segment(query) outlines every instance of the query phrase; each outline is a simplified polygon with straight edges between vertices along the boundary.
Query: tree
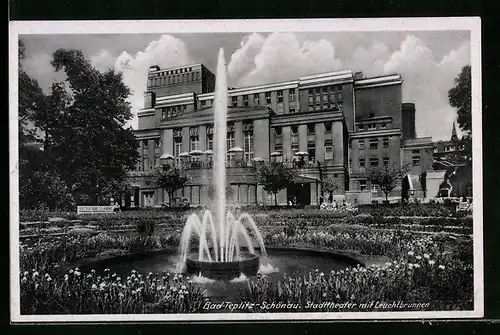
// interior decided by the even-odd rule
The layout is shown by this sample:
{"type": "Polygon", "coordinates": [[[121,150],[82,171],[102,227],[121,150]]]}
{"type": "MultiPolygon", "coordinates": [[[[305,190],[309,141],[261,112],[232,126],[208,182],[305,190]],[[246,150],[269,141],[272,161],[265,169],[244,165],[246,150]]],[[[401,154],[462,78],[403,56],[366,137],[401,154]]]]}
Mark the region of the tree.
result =
{"type": "Polygon", "coordinates": [[[293,184],[296,176],[295,171],[287,166],[280,162],[265,162],[257,171],[257,179],[258,183],[263,185],[264,189],[266,192],[274,194],[275,202],[276,207],[277,205],[277,193],[283,189],[287,188],[289,185],[293,184]]]}
{"type": "Polygon", "coordinates": [[[331,195],[340,188],[336,181],[331,177],[326,177],[321,183],[322,191],[328,193],[326,194],[331,195]]]}
{"type": "Polygon", "coordinates": [[[120,183],[128,170],[134,169],[138,158],[138,144],[131,127],[125,128],[125,123],[133,117],[127,99],[131,91],[123,82],[122,75],[111,70],[101,73],[84,57],[82,51],[60,49],[55,52],[51,63],[57,71],[64,71],[67,77],[64,82],[54,84],[50,93],[45,99],[45,108],[34,112],[32,118],[36,126],[44,132],[45,152],[49,156],[54,169],[67,184],[71,192],[81,195],[80,199],[88,199],[89,202],[96,203],[101,196],[107,192],[108,183],[120,183]]]}
{"type": "Polygon", "coordinates": [[[457,120],[460,127],[464,132],[470,133],[472,129],[471,102],[472,98],[471,85],[471,66],[467,65],[462,68],[461,72],[455,79],[455,86],[448,91],[449,102],[451,106],[457,108],[457,113],[458,117],[457,120]]]}
{"type": "Polygon", "coordinates": [[[394,188],[396,188],[402,178],[404,177],[408,170],[409,165],[399,168],[394,165],[391,166],[387,165],[380,168],[372,168],[368,169],[364,177],[372,184],[380,185],[379,186],[381,190],[385,195],[387,202],[389,193],[393,191],[394,188]]]}
{"type": "Polygon", "coordinates": [[[158,169],[155,171],[156,185],[161,188],[166,190],[169,196],[169,205],[170,205],[175,192],[180,189],[181,189],[189,182],[189,178],[181,174],[179,169],[175,168],[168,168],[166,169],[158,169]]]}

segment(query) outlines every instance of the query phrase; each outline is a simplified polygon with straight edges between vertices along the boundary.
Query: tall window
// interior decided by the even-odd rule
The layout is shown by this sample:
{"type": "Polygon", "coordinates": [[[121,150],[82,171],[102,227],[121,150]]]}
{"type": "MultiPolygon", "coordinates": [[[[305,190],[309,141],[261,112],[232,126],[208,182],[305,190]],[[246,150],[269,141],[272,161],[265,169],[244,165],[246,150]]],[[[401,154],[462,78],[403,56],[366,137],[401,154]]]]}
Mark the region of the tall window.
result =
{"type": "Polygon", "coordinates": [[[277,97],[278,103],[283,103],[283,92],[282,90],[278,90],[277,93],[277,97]]]}
{"type": "Polygon", "coordinates": [[[328,122],[324,124],[325,128],[325,132],[327,133],[331,133],[332,131],[332,123],[330,122],[328,122]]]}
{"type": "Polygon", "coordinates": [[[367,129],[370,130],[376,130],[376,124],[372,123],[373,124],[368,124],[367,129]]]}
{"type": "Polygon", "coordinates": [[[266,104],[269,104],[267,105],[271,104],[271,92],[266,92],[265,94],[266,104]]]}
{"type": "Polygon", "coordinates": [[[386,129],[387,127],[385,122],[381,123],[381,129],[386,129]]]}
{"type": "Polygon", "coordinates": [[[359,149],[364,149],[365,147],[365,143],[364,139],[360,139],[359,142],[359,149]]]}
{"type": "Polygon", "coordinates": [[[308,157],[310,161],[316,160],[315,159],[315,141],[309,141],[307,145],[308,149],[308,157]]]}
{"type": "Polygon", "coordinates": [[[314,102],[313,98],[314,94],[313,90],[311,89],[309,89],[308,94],[309,99],[309,103],[311,106],[314,102]]]}
{"type": "Polygon", "coordinates": [[[378,193],[379,191],[379,185],[377,184],[371,183],[371,193],[378,193]]]}
{"type": "Polygon", "coordinates": [[[277,136],[281,136],[282,134],[282,128],[280,127],[276,127],[274,128],[275,130],[275,135],[277,136]]]}
{"type": "Polygon", "coordinates": [[[252,160],[254,156],[253,147],[253,133],[252,131],[248,131],[244,133],[244,158],[246,161],[250,161],[252,160]]]}
{"type": "Polygon", "coordinates": [[[371,157],[370,160],[370,166],[378,166],[379,162],[379,161],[378,157],[371,157]]]}
{"type": "Polygon", "coordinates": [[[315,93],[315,100],[318,105],[321,101],[321,90],[320,88],[316,88],[315,93]]]}
{"type": "Polygon", "coordinates": [[[295,102],[295,91],[296,90],[293,89],[289,90],[289,102],[295,102]]]}
{"type": "Polygon", "coordinates": [[[292,135],[298,135],[298,126],[294,125],[295,126],[291,126],[291,131],[292,135]]]}
{"type": "Polygon", "coordinates": [[[206,144],[207,150],[213,150],[213,145],[214,141],[213,138],[213,134],[207,134],[207,146],[206,144]]]}
{"type": "Polygon", "coordinates": [[[333,143],[332,139],[328,139],[324,141],[325,151],[325,160],[329,160],[333,159],[333,143]]]}
{"type": "Polygon", "coordinates": [[[190,150],[199,150],[199,136],[198,129],[197,127],[195,128],[191,128],[190,131],[190,150]]]}
{"type": "Polygon", "coordinates": [[[282,143],[276,143],[275,146],[275,151],[278,152],[282,152],[283,148],[283,147],[282,143]]]}
{"type": "Polygon", "coordinates": [[[365,158],[363,157],[359,157],[359,164],[360,168],[364,168],[365,166],[365,158]]]}
{"type": "Polygon", "coordinates": [[[181,157],[179,156],[182,150],[182,139],[181,137],[177,137],[175,138],[174,139],[174,153],[175,161],[178,165],[181,161],[181,157]]]}
{"type": "Polygon", "coordinates": [[[232,103],[233,107],[237,107],[238,103],[238,101],[237,97],[232,97],[232,103]]]}
{"type": "Polygon", "coordinates": [[[207,107],[206,106],[206,100],[202,100],[201,103],[201,108],[207,107]]]}
{"type": "Polygon", "coordinates": [[[383,164],[384,166],[388,166],[390,162],[389,157],[383,157],[383,164]]]}
{"type": "Polygon", "coordinates": [[[257,94],[254,94],[254,103],[257,107],[259,104],[260,96],[257,92],[257,94]]]}
{"type": "Polygon", "coordinates": [[[299,143],[295,142],[292,142],[291,144],[291,148],[292,154],[294,154],[299,151],[299,143]]]}
{"type": "Polygon", "coordinates": [[[249,95],[244,95],[243,98],[243,102],[244,106],[248,106],[249,105],[248,96],[249,95]]]}
{"type": "Polygon", "coordinates": [[[315,134],[315,124],[307,124],[307,133],[310,134],[315,134]]]}
{"type": "MultiPolygon", "coordinates": [[[[235,133],[233,132],[228,132],[227,135],[227,149],[228,151],[233,148],[235,147],[235,133]]],[[[229,151],[226,156],[227,162],[230,163],[234,160],[235,153],[233,152],[229,153],[229,151]]]]}

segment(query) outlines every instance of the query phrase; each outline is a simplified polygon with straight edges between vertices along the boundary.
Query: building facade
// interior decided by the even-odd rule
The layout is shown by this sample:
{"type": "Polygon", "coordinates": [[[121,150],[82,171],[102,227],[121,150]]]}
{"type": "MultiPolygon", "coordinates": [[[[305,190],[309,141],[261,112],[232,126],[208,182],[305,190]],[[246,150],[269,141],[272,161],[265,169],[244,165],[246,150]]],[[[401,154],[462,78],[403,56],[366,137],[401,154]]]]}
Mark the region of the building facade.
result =
{"type": "MultiPolygon", "coordinates": [[[[415,104],[402,103],[402,79],[400,75],[394,75],[366,78],[359,72],[353,73],[350,69],[301,77],[296,80],[228,90],[227,167],[228,186],[233,189],[231,202],[239,204],[271,204],[275,201],[257,182],[255,176],[259,161],[279,160],[297,169],[299,177],[295,184],[277,194],[279,204],[286,204],[292,197],[307,205],[318,205],[321,197],[321,179],[333,178],[339,186],[338,195],[370,193],[370,198],[383,197],[376,185],[370,185],[363,177],[368,167],[412,165],[409,178],[418,181],[421,174],[432,168],[433,147],[431,138],[416,138],[415,125],[415,104]]],[[[193,205],[208,203],[211,174],[211,153],[214,144],[213,129],[213,102],[216,76],[201,63],[177,68],[163,69],[153,65],[149,71],[143,109],[138,114],[138,128],[136,136],[140,143],[140,160],[136,170],[128,175],[136,190],[132,205],[145,207],[168,203],[166,191],[156,188],[153,177],[154,169],[164,164],[166,158],[190,176],[190,183],[175,196],[184,197],[193,205]]],[[[400,186],[390,195],[400,197],[400,186]]]]}

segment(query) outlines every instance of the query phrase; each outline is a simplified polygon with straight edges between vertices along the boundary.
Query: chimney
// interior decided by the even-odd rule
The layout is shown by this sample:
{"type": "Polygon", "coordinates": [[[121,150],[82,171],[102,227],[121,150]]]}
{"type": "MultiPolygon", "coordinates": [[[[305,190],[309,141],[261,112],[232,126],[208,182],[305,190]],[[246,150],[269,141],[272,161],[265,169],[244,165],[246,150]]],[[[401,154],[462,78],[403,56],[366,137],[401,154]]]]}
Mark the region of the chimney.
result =
{"type": "Polygon", "coordinates": [[[363,79],[363,74],[360,70],[359,72],[355,72],[354,75],[354,80],[359,80],[363,79]]]}
{"type": "Polygon", "coordinates": [[[161,68],[157,65],[152,65],[151,67],[150,65],[149,72],[159,71],[160,69],[161,68]]]}
{"type": "Polygon", "coordinates": [[[413,139],[416,137],[415,124],[415,104],[413,103],[403,103],[402,106],[402,135],[403,139],[413,139]]]}

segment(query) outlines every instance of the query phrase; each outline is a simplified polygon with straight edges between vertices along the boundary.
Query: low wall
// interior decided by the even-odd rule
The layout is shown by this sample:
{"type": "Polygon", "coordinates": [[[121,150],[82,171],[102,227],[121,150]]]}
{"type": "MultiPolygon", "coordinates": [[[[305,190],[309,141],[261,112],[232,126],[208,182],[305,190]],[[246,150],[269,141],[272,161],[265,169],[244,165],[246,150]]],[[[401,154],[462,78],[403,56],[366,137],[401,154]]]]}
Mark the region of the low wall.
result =
{"type": "Polygon", "coordinates": [[[356,203],[360,205],[367,204],[371,204],[372,202],[372,196],[371,191],[346,191],[345,194],[345,201],[348,203],[356,203]]]}

